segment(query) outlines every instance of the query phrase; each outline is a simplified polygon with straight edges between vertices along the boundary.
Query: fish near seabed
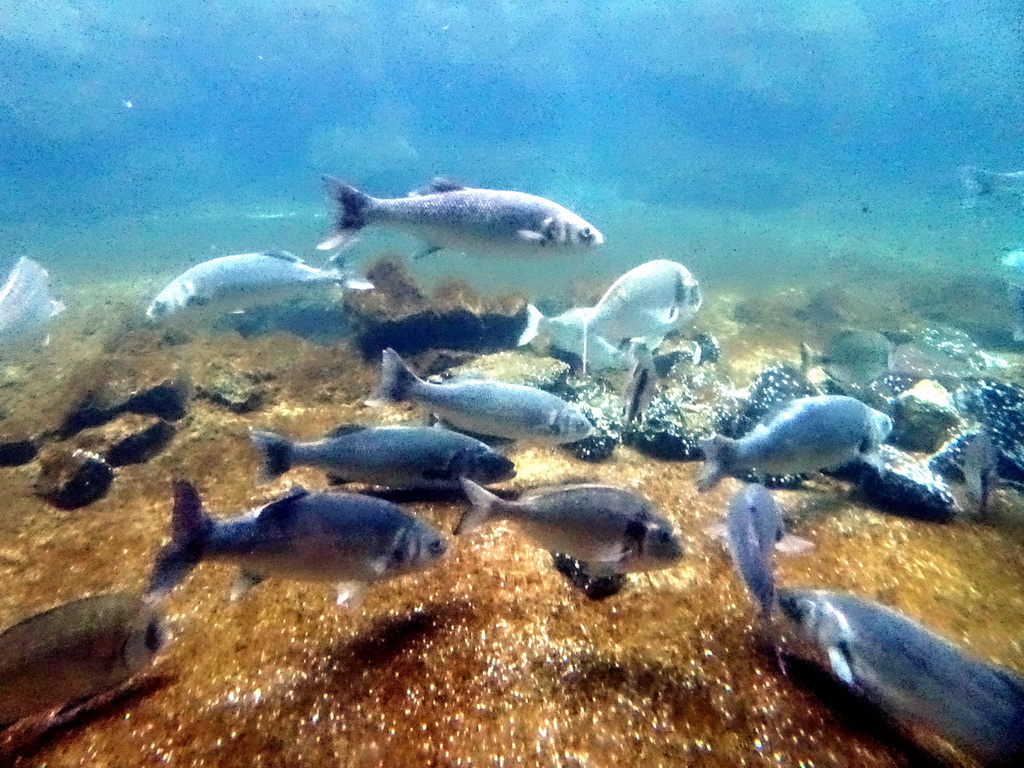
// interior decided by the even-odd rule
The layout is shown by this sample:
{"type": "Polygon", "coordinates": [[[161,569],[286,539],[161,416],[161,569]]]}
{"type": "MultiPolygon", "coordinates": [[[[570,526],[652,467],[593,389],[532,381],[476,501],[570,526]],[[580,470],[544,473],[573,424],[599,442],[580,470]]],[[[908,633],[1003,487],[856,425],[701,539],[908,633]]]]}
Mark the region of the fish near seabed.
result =
{"type": "Polygon", "coordinates": [[[251,512],[224,520],[214,520],[205,513],[199,493],[189,482],[175,481],[171,541],[157,553],[148,593],[158,598],[167,594],[203,560],[224,560],[241,568],[232,596],[239,597],[268,577],[282,577],[301,581],[332,582],[338,586],[338,603],[357,603],[369,584],[432,567],[445,553],[448,545],[437,530],[384,499],[348,493],[310,493],[298,487],[281,498],[251,512]]]}
{"type": "Polygon", "coordinates": [[[471,433],[541,444],[557,445],[581,440],[592,433],[593,425],[577,407],[554,395],[534,387],[487,380],[459,380],[437,385],[420,379],[392,348],[383,350],[380,383],[365,403],[372,406],[408,401],[421,403],[452,426],[471,433]]]}
{"type": "Polygon", "coordinates": [[[24,620],[0,634],[0,726],[34,715],[53,711],[68,704],[78,703],[116,689],[150,664],[167,639],[156,604],[128,593],[107,593],[71,601],[24,620]]]}
{"type": "Polygon", "coordinates": [[[603,243],[603,235],[581,217],[560,205],[544,198],[520,192],[469,188],[440,178],[403,198],[382,199],[372,197],[332,177],[324,177],[331,195],[339,208],[333,235],[318,245],[322,251],[338,248],[350,242],[361,229],[368,226],[391,227],[421,238],[427,245],[424,255],[443,249],[483,252],[510,252],[532,254],[585,251],[603,243]]]}
{"type": "Polygon", "coordinates": [[[16,354],[33,345],[47,343],[46,330],[50,320],[65,309],[65,305],[54,298],[51,292],[48,272],[36,262],[26,257],[21,257],[10,273],[7,281],[0,290],[0,358],[5,358],[16,354]]]}
{"type": "Polygon", "coordinates": [[[700,491],[710,490],[725,476],[748,469],[771,474],[796,474],[837,467],[857,458],[871,460],[892,430],[892,418],[850,397],[829,395],[795,399],[766,423],[760,424],[743,437],[735,439],[717,435],[700,443],[705,456],[705,464],[697,484],[700,491]]]}
{"type": "Polygon", "coordinates": [[[164,321],[174,317],[195,314],[199,311],[239,311],[281,300],[316,285],[340,285],[350,290],[368,290],[374,288],[371,283],[330,261],[322,269],[311,266],[287,251],[268,251],[218,257],[193,266],[174,279],[159,292],[146,311],[147,317],[154,321],[164,321]]]}
{"type": "Polygon", "coordinates": [[[978,660],[906,616],[886,606],[850,594],[820,590],[780,589],[778,595],[781,612],[793,625],[798,634],[815,649],[811,655],[829,669],[837,679],[902,724],[928,730],[988,766],[1024,766],[1024,679],[1012,671],[978,660]]]}
{"type": "Polygon", "coordinates": [[[534,490],[515,501],[506,501],[469,480],[463,479],[462,486],[472,506],[463,516],[455,531],[456,535],[466,534],[491,521],[510,520],[536,543],[554,553],[562,553],[588,565],[592,574],[602,576],[667,568],[678,562],[684,554],[683,546],[671,526],[646,499],[624,489],[594,484],[558,486],[534,490]]]}
{"type": "Polygon", "coordinates": [[[981,197],[996,195],[1016,195],[1024,206],[1024,171],[1002,172],[996,172],[985,170],[974,166],[966,165],[960,168],[960,179],[966,195],[962,205],[966,208],[975,208],[981,197]]]}
{"type": "MultiPolygon", "coordinates": [[[[584,344],[584,328],[593,311],[592,307],[574,308],[554,317],[548,317],[531,304],[527,304],[527,323],[517,343],[519,347],[538,339],[544,339],[550,347],[570,353],[582,359],[584,344]]],[[[588,341],[587,368],[593,372],[628,369],[631,365],[627,351],[621,345],[617,346],[597,335],[591,334],[588,341]]]]}

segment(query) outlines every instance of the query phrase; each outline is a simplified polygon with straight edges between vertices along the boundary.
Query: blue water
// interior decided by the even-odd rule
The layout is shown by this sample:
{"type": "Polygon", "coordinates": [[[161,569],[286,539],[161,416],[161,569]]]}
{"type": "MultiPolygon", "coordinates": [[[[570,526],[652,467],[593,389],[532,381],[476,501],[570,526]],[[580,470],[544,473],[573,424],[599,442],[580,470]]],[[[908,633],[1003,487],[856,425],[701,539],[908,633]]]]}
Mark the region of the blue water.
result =
{"type": "MultiPolygon", "coordinates": [[[[608,248],[586,268],[608,278],[653,253],[674,253],[704,279],[742,282],[751,266],[782,283],[819,266],[823,251],[839,248],[855,260],[891,259],[993,273],[998,252],[1024,241],[1021,211],[1013,199],[962,211],[957,167],[968,162],[1004,171],[1024,168],[1024,55],[1020,3],[973,0],[957,4],[910,2],[554,2],[454,5],[423,2],[118,2],[4,3],[0,24],[0,241],[4,254],[33,256],[49,267],[56,281],[104,280],[131,271],[169,275],[210,254],[279,246],[308,256],[328,225],[319,175],[331,172],[379,196],[398,196],[441,173],[481,187],[520,189],[547,196],[579,212],[606,232],[608,248]]],[[[515,286],[523,271],[440,255],[422,273],[471,272],[480,282],[515,286]]],[[[580,271],[571,261],[540,266],[538,285],[580,271]]],[[[358,258],[391,241],[370,239],[352,257],[358,258]]]]}

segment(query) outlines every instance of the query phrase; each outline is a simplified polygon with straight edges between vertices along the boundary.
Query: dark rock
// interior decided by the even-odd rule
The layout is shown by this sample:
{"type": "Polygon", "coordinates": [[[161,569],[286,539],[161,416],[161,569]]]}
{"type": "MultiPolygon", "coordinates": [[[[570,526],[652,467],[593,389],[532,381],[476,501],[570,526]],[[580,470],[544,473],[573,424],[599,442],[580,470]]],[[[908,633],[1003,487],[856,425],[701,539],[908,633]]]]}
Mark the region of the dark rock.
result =
{"type": "Polygon", "coordinates": [[[175,427],[169,422],[162,420],[156,420],[146,425],[125,435],[111,444],[105,453],[105,458],[111,466],[116,467],[146,462],[161,451],[168,444],[175,434],[175,427]]]}
{"type": "Polygon", "coordinates": [[[760,373],[750,388],[750,393],[744,406],[736,419],[729,423],[723,423],[718,431],[726,436],[736,438],[744,435],[781,407],[795,399],[821,394],[799,370],[790,365],[780,364],[771,367],[760,373]]]}
{"type": "Polygon", "coordinates": [[[106,424],[124,413],[150,415],[172,421],[178,420],[186,414],[192,394],[192,387],[188,377],[177,376],[161,380],[154,384],[136,387],[122,380],[104,383],[90,390],[67,414],[57,431],[59,436],[66,438],[86,429],[106,424]]]}
{"type": "Polygon", "coordinates": [[[946,443],[930,461],[934,470],[953,480],[962,480],[962,451],[970,437],[982,428],[990,435],[998,456],[996,467],[997,473],[1002,479],[1024,485],[1024,387],[1014,384],[984,379],[964,382],[954,393],[953,400],[961,414],[970,420],[977,422],[978,427],[968,430],[946,443]]]}
{"type": "Polygon", "coordinates": [[[170,421],[175,421],[185,417],[192,394],[191,382],[185,377],[178,377],[163,381],[155,386],[134,392],[125,402],[123,410],[131,413],[153,416],[170,421]]]}
{"type": "Polygon", "coordinates": [[[595,431],[585,439],[561,446],[583,461],[598,462],[608,458],[620,442],[623,428],[621,395],[601,380],[594,378],[565,378],[560,385],[548,389],[576,405],[592,423],[595,431]]]}
{"type": "Polygon", "coordinates": [[[628,445],[647,455],[664,460],[687,461],[703,460],[703,454],[698,443],[714,434],[718,415],[711,409],[686,403],[677,394],[667,393],[655,397],[644,412],[643,419],[628,427],[623,436],[623,441],[628,445]]]}
{"type": "Polygon", "coordinates": [[[528,316],[525,301],[515,296],[485,300],[466,283],[453,281],[441,285],[432,297],[426,297],[400,263],[393,259],[383,259],[370,267],[366,278],[375,284],[375,291],[347,293],[345,303],[356,329],[356,345],[366,360],[377,360],[382,350],[390,346],[403,355],[414,355],[430,349],[440,349],[493,352],[514,347],[526,325],[528,316]]]}
{"type": "Polygon", "coordinates": [[[231,371],[215,377],[210,381],[197,387],[197,395],[236,413],[247,413],[255,410],[262,405],[268,393],[266,388],[262,383],[265,378],[256,373],[231,371]]]}
{"type": "Polygon", "coordinates": [[[696,336],[694,340],[700,351],[699,365],[704,365],[714,363],[719,361],[721,357],[721,347],[717,338],[710,334],[706,333],[701,333],[696,336]]]}
{"type": "Polygon", "coordinates": [[[31,461],[36,455],[38,451],[38,444],[34,438],[19,434],[0,435],[0,466],[9,467],[22,465],[31,461]]]}
{"type": "Polygon", "coordinates": [[[857,461],[835,470],[830,470],[827,474],[855,483],[866,499],[886,511],[905,517],[933,522],[949,522],[956,518],[962,511],[945,480],[930,469],[928,465],[889,445],[883,445],[880,449],[877,463],[857,461]]]}
{"type": "Polygon", "coordinates": [[[954,406],[952,397],[947,390],[935,382],[923,379],[911,389],[896,398],[893,405],[894,428],[888,441],[906,450],[928,453],[934,452],[948,439],[964,426],[954,406]]]}
{"type": "Polygon", "coordinates": [[[61,509],[76,509],[87,505],[103,497],[107,492],[113,480],[113,471],[100,455],[79,449],[72,452],[62,448],[55,448],[42,457],[40,469],[35,484],[35,492],[55,506],[61,509]]]}
{"type": "Polygon", "coordinates": [[[626,583],[626,574],[616,574],[604,576],[595,576],[589,573],[587,564],[577,560],[563,553],[552,553],[554,566],[559,572],[563,574],[572,585],[584,593],[589,599],[600,600],[618,593],[626,583]]]}

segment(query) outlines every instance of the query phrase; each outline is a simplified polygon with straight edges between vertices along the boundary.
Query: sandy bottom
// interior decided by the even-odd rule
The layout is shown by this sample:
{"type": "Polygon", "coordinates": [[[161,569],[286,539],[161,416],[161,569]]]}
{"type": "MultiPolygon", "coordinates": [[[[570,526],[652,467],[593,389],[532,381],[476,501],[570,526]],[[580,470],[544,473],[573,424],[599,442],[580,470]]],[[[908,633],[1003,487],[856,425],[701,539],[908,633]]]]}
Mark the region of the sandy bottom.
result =
{"type": "MultiPolygon", "coordinates": [[[[694,483],[699,464],[658,462],[621,447],[602,465],[585,464],[556,449],[521,447],[512,451],[519,475],[507,488],[519,489],[583,478],[630,487],[654,501],[682,532],[688,552],[679,568],[630,578],[626,590],[603,602],[589,602],[551,568],[549,555],[503,524],[453,542],[446,560],[433,571],[377,585],[358,608],[339,608],[328,584],[268,581],[237,602],[228,601],[232,568],[205,563],[169,599],[166,612],[174,637],[150,674],[156,682],[137,694],[8,758],[16,765],[83,766],[471,766],[670,766],[921,766],[923,754],[865,709],[837,694],[824,678],[795,667],[784,675],[756,623],[754,607],[721,545],[704,532],[721,518],[737,480],[698,497],[694,483]]],[[[319,347],[285,334],[255,338],[200,333],[171,346],[138,322],[140,297],[155,279],[68,289],[69,309],[47,350],[5,374],[5,426],[52,427],[73,399],[117,371],[188,372],[198,383],[226,369],[259,373],[269,383],[269,404],[253,414],[237,415],[203,400],[195,401],[169,448],[146,464],[118,469],[112,492],[94,505],[72,512],[55,511],[31,492],[37,464],[0,470],[0,626],[86,593],[143,587],[156,551],[168,538],[170,479],[181,475],[197,483],[212,515],[227,515],[263,503],[296,481],[317,490],[326,486],[318,472],[295,470],[278,483],[260,486],[247,431],[258,426],[310,438],[340,424],[423,419],[415,408],[371,409],[361,403],[377,374],[347,346],[319,347]]],[[[812,552],[778,561],[781,584],[849,590],[893,605],[974,652],[1024,672],[1024,552],[1018,532],[963,522],[939,527],[873,512],[845,484],[820,478],[801,491],[778,494],[793,520],[792,531],[816,543],[812,552]]],[[[717,334],[739,385],[771,360],[795,360],[798,341],[823,336],[822,322],[798,313],[819,290],[831,289],[861,326],[882,328],[957,317],[966,325],[992,327],[994,281],[943,272],[907,291],[906,273],[837,258],[831,272],[776,291],[710,289],[699,327],[717,334]]],[[[409,503],[410,510],[449,532],[463,510],[459,502],[431,501],[409,503]]]]}

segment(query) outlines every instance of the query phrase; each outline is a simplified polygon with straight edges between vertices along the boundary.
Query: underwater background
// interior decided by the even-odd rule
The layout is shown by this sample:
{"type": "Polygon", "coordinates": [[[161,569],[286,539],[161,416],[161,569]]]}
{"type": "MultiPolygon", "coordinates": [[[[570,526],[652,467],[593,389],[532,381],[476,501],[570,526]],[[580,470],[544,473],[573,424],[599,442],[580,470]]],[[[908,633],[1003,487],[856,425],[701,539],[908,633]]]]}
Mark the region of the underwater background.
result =
{"type": "MultiPolygon", "coordinates": [[[[654,258],[678,260],[699,280],[705,300],[694,326],[721,341],[720,373],[742,388],[778,361],[796,364],[802,340],[818,346],[843,326],[890,331],[938,326],[963,331],[1009,366],[999,375],[1019,388],[1021,351],[999,263],[1003,253],[1024,247],[1024,210],[1016,196],[993,196],[968,209],[958,169],[965,164],[1007,172],[1024,169],[1024,11],[1015,0],[944,3],[909,0],[469,3],[186,0],[175,2],[0,0],[0,274],[24,255],[43,264],[68,311],[53,320],[50,344],[0,377],[0,433],[42,435],[47,447],[99,448],[109,434],[52,432],[96,392],[188,378],[195,394],[163,451],[146,462],[118,467],[110,493],[81,510],[52,509],[34,492],[41,460],[0,470],[1,627],[81,594],[141,587],[169,530],[171,478],[187,476],[200,486],[215,517],[258,506],[295,482],[323,490],[324,477],[308,468],[261,486],[248,430],[266,427],[310,439],[344,423],[398,423],[421,418],[409,409],[370,410],[363,404],[379,365],[336,334],[243,333],[231,322],[168,336],[146,325],[144,310],[161,287],[192,264],[216,256],[282,247],[316,265],[334,213],[320,176],[331,173],[377,197],[400,197],[438,175],[483,188],[523,190],[559,202],[600,228],[606,243],[592,254],[528,259],[442,251],[414,261],[420,242],[392,231],[366,231],[345,258],[360,273],[386,252],[422,290],[450,286],[441,303],[465,299],[459,280],[486,297],[507,294],[556,309],[593,301],[622,272],[654,258]],[[221,389],[258,393],[243,408],[221,389]]],[[[681,532],[688,552],[680,568],[629,578],[627,590],[604,601],[586,601],[553,569],[548,554],[502,525],[455,547],[444,567],[377,587],[358,610],[338,609],[328,585],[279,581],[232,603],[227,568],[204,564],[166,609],[173,638],[141,695],[1,758],[18,765],[515,765],[904,766],[957,764],[958,757],[921,748],[814,674],[785,677],[763,645],[751,602],[708,527],[720,521],[736,482],[698,496],[696,462],[662,461],[620,444],[607,462],[587,463],[557,448],[516,447],[514,492],[554,482],[589,480],[628,486],[655,502],[681,532]]],[[[881,513],[837,479],[778,492],[794,530],[815,542],[814,552],[779,562],[781,584],[853,590],[897,607],[978,656],[1024,672],[1024,551],[1019,526],[933,525],[881,513]]],[[[408,508],[448,533],[460,516],[458,503],[413,499],[408,508]]],[[[1024,511],[1020,495],[1006,495],[1002,506],[1024,511]]]]}

